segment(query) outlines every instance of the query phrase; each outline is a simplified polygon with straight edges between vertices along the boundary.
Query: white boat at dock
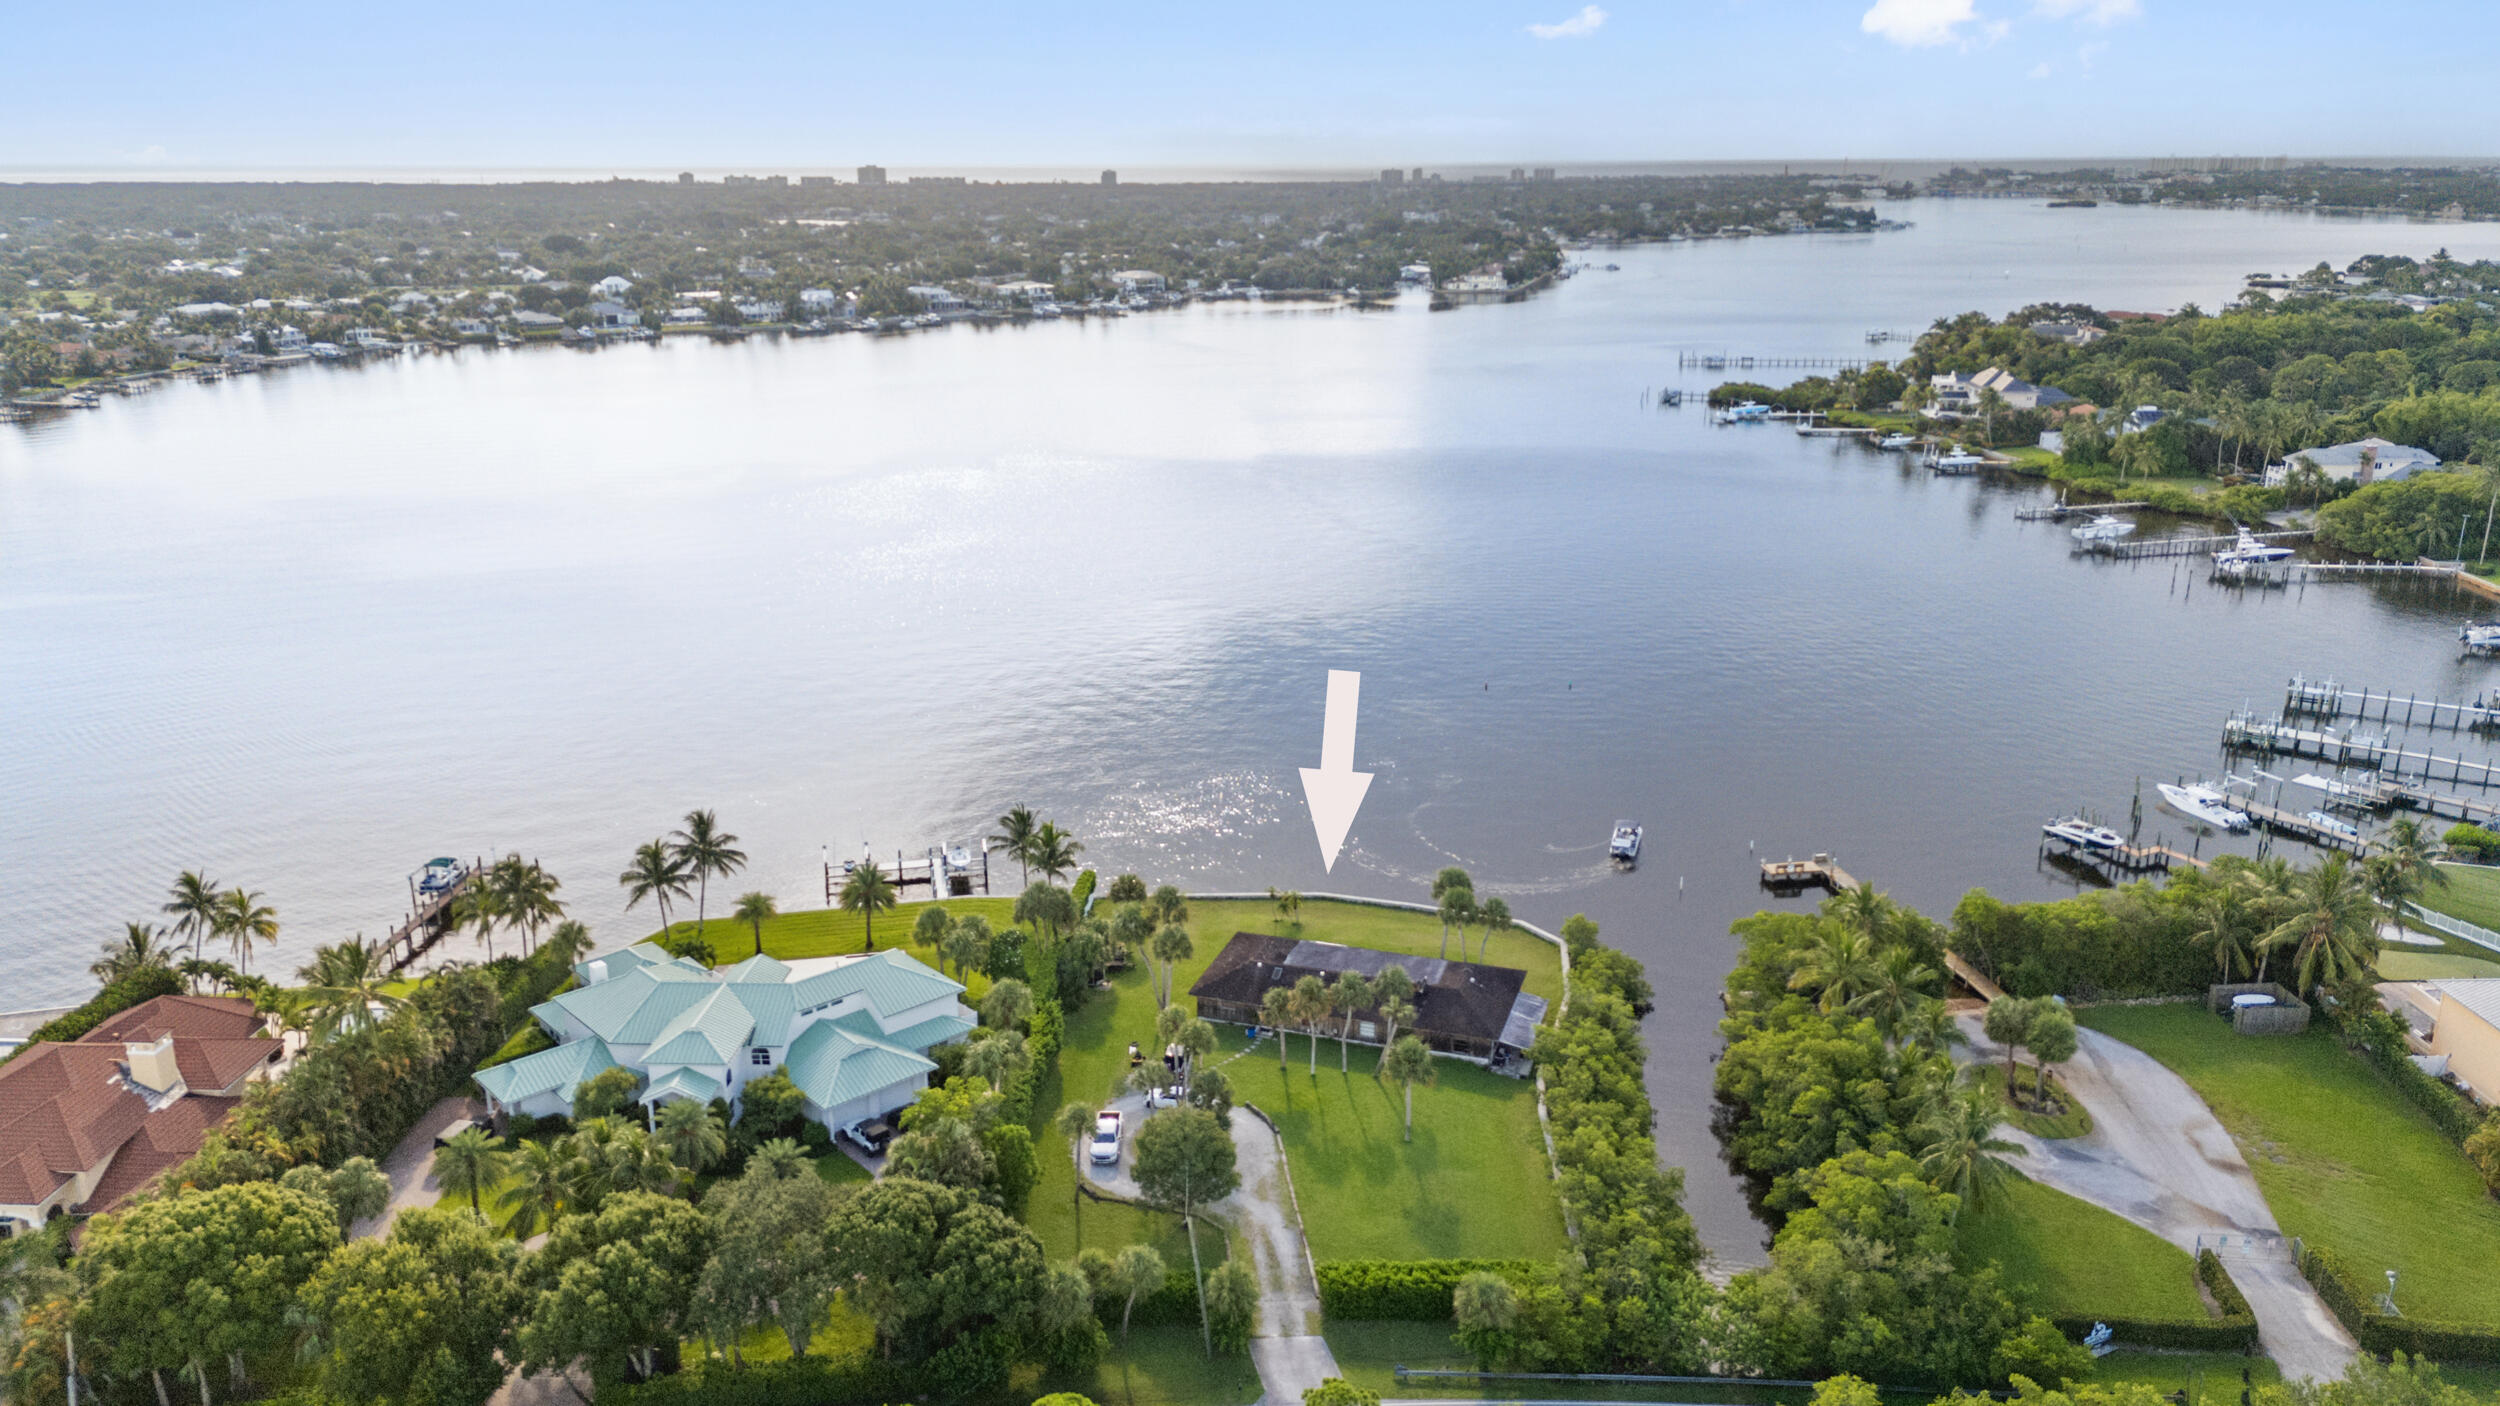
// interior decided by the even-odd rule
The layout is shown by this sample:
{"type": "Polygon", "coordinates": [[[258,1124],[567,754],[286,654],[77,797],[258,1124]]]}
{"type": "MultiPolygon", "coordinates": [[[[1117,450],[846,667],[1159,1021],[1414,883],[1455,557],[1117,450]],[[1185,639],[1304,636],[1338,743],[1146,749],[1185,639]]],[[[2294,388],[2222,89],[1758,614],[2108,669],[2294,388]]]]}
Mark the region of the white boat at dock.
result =
{"type": "Polygon", "coordinates": [[[2212,553],[2212,558],[2217,572],[2227,576],[2243,576],[2256,574],[2263,568],[2280,562],[2294,555],[2292,547],[2262,542],[2244,526],[2237,528],[2236,541],[2232,547],[2212,553]]]}
{"type": "Polygon", "coordinates": [[[1771,414],[1771,407],[1766,404],[1748,401],[1728,408],[1720,415],[1720,423],[1727,424],[1767,422],[1771,414]]]}
{"type": "Polygon", "coordinates": [[[2101,851],[2117,850],[2125,846],[2124,838],[2109,827],[2094,824],[2079,817],[2067,817],[2050,821],[2042,826],[2045,837],[2062,841],[2081,849],[2101,851]]]}
{"type": "Polygon", "coordinates": [[[2076,542],[2114,541],[2129,536],[2137,525],[2131,520],[2108,514],[2100,514],[2081,526],[2070,529],[2070,534],[2076,542]]]}
{"type": "Polygon", "coordinates": [[[1899,450],[1915,447],[1919,442],[1918,436],[1898,432],[1885,435],[1875,442],[1877,448],[1885,450],[1899,450]]]}
{"type": "Polygon", "coordinates": [[[1950,451],[1938,454],[1930,462],[1930,466],[1936,473],[1947,474],[1972,472],[1988,463],[1987,457],[1969,451],[1957,444],[1950,451]]]}
{"type": "Polygon", "coordinates": [[[2459,641],[2467,653],[2482,655],[2500,654],[2500,622],[2476,622],[2467,624],[2460,629],[2459,641]]]}
{"type": "Polygon", "coordinates": [[[2321,831],[2349,842],[2359,843],[2360,833],[2357,827],[2323,810],[2312,810],[2305,813],[2303,818],[2321,831]]]}
{"type": "Polygon", "coordinates": [[[2250,816],[2229,804],[2229,797],[2213,787],[2198,783],[2189,785],[2158,784],[2156,788],[2165,804],[2175,812],[2201,824],[2236,833],[2246,831],[2250,826],[2250,816]]]}
{"type": "Polygon", "coordinates": [[[1643,840],[1643,826],[1625,819],[1617,822],[1609,842],[1609,854],[1612,859],[1628,863],[1637,860],[1643,840]]]}

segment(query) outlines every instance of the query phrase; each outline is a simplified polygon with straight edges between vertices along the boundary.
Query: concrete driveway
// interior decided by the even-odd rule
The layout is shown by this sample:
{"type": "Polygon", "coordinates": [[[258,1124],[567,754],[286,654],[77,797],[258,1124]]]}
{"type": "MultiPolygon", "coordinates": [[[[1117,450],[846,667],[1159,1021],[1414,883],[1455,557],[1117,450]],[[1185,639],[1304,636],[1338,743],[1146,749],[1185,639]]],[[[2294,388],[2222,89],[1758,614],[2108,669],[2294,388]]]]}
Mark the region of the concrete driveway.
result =
{"type": "Polygon", "coordinates": [[[390,1201],[380,1215],[359,1219],[350,1227],[353,1237],[370,1238],[382,1236],[402,1211],[434,1205],[440,1196],[440,1188],[433,1178],[434,1139],[444,1128],[463,1118],[483,1118],[483,1111],[463,1097],[443,1099],[427,1111],[380,1165],[392,1187],[390,1201]]]}
{"type": "MultiPolygon", "coordinates": [[[[2007,1159],[2034,1180],[2109,1210],[2194,1255],[2201,1237],[2229,1236],[2235,1247],[2218,1251],[2257,1319],[2262,1342],[2287,1378],[2341,1378],[2357,1347],[2303,1278],[2238,1146],[2186,1082],[2146,1053],[2091,1029],[2078,1029],[2078,1054],[2059,1071],[2070,1091],[2094,1119],[2094,1131],[2081,1138],[2045,1141],[2008,1125],[2001,1133],[2026,1149],[2026,1156],[2007,1159]]],[[[1972,1044],[1956,1057],[2004,1061],[2004,1051],[1985,1039],[1977,1012],[1959,1021],[1972,1044]]]]}

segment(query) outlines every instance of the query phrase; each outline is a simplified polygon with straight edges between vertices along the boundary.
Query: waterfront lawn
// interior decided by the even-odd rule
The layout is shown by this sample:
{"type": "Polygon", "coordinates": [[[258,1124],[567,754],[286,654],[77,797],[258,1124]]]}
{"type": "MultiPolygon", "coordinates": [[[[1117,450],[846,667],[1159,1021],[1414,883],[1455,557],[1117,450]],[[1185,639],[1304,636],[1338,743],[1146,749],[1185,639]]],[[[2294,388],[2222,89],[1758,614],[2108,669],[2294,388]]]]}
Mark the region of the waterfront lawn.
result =
{"type": "Polygon", "coordinates": [[[2250,1164],[2283,1232],[2337,1252],[2353,1274],[2373,1283],[2386,1268],[2399,1271],[2403,1298],[2424,1315],[2462,1323],[2500,1324],[2500,1277],[2489,1268],[2500,1261],[2500,1211],[2461,1152],[2374,1070],[2344,1050],[2322,1024],[2298,1036],[2242,1037],[2198,1005],[2097,1006],[2078,1012],[2084,1024],[2143,1049],[2185,1078],[2230,1131],[2250,1164]]]}
{"type": "MultiPolygon", "coordinates": [[[[785,961],[867,951],[869,927],[862,914],[836,909],[811,909],[780,914],[762,925],[764,953],[785,961]]],[[[934,968],[942,966],[936,950],[912,943],[913,927],[926,903],[910,901],[877,916],[873,929],[878,950],[899,948],[934,968]]],[[[717,965],[728,966],[755,954],[756,932],[746,924],[714,912],[702,927],[717,965]]],[[[1011,926],[1013,899],[993,897],[947,899],[943,905],[952,917],[978,913],[997,930],[1011,926]]],[[[989,979],[977,971],[965,978],[969,988],[967,999],[976,1002],[987,989],[989,979]]],[[[673,922],[670,930],[682,935],[695,931],[693,920],[673,922]]],[[[656,942],[662,934],[656,930],[640,940],[656,942]]]]}
{"type": "Polygon", "coordinates": [[[2446,886],[2426,886],[2416,900],[2424,907],[2490,929],[2500,930],[2500,869],[2483,867],[2442,864],[2438,868],[2450,879],[2446,886]]]}
{"type": "Polygon", "coordinates": [[[1276,1120],[1315,1259],[1549,1258],[1568,1243],[1535,1112],[1534,1085],[1452,1059],[1437,1060],[1437,1083],[1416,1088],[1413,1142],[1402,1139],[1403,1094],[1395,1083],[1373,1078],[1378,1050],[1352,1045],[1349,1072],[1339,1073],[1336,1041],[1320,1040],[1318,1078],[1312,1078],[1309,1041],[1290,1039],[1291,1068],[1280,1071],[1273,1040],[1244,1051],[1242,1032],[1226,1027],[1224,1049],[1237,1099],[1255,1104],[1276,1120]]]}
{"type": "Polygon", "coordinates": [[[2209,1316],[2195,1285],[2194,1261],[2184,1251],[2112,1213],[2020,1176],[2006,1178],[1996,1199],[1964,1210],[1958,1229],[1960,1246],[1972,1259],[1995,1263],[2009,1289],[2036,1311],[2055,1316],[2198,1320],[2209,1316]]]}

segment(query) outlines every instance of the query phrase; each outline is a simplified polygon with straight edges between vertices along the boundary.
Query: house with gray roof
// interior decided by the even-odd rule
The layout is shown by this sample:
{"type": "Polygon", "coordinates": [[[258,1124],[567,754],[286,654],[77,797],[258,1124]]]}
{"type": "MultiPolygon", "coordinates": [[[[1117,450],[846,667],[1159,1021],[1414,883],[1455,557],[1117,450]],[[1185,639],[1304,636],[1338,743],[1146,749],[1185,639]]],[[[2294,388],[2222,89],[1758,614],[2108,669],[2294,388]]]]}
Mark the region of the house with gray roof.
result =
{"type": "Polygon", "coordinates": [[[804,1095],[807,1115],[835,1129],[909,1105],[936,1068],[927,1051],[967,1035],[978,1021],[961,1000],[965,987],[898,950],[784,962],[762,954],[715,971],[646,943],[577,963],[578,985],[533,1008],[532,1014],[559,1045],[479,1072],[476,1079],[494,1113],[569,1114],[577,1085],[614,1066],[632,1068],[643,1081],[642,1103],[726,1100],[734,1108],[747,1081],[785,1071],[804,1095]]]}
{"type": "Polygon", "coordinates": [[[2341,444],[2295,451],[2266,468],[2263,481],[2269,487],[2283,487],[2295,467],[2304,460],[2316,465],[2329,481],[2368,483],[2399,481],[2416,473],[2441,468],[2441,459],[2426,450],[2373,437],[2341,444]]]}

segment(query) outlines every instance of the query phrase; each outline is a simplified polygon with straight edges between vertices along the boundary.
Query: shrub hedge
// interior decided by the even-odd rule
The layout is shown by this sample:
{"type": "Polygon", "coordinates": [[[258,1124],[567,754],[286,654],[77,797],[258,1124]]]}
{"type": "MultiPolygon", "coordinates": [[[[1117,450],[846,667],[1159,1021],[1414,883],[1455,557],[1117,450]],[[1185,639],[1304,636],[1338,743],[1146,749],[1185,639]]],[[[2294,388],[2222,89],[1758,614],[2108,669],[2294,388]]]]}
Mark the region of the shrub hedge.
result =
{"type": "Polygon", "coordinates": [[[2305,1247],[2299,1267],[2321,1299],[2365,1351],[2382,1354],[2401,1351],[2438,1361],[2500,1362],[2500,1330],[2489,1327],[2382,1314],[2376,1310],[2375,1301],[2349,1274],[2339,1259],[2324,1248],[2305,1247]]]}
{"type": "Polygon", "coordinates": [[[2107,1324],[2115,1340],[2131,1347],[2217,1352],[2242,1351],[2258,1342],[2258,1331],[2253,1317],[2193,1320],[2181,1319],[2139,1319],[2102,1315],[2058,1317],[2052,1321],[2071,1338],[2080,1340],[2097,1324],[2107,1324]]]}
{"type": "Polygon", "coordinates": [[[1054,998],[1039,1001],[1027,1022],[1027,1041],[1028,1063],[1002,1086],[1000,1116],[1007,1121],[1030,1124],[1035,1114],[1035,1100],[1041,1083],[1052,1071],[1064,1039],[1065,1021],[1063,1009],[1054,998]]]}
{"type": "Polygon", "coordinates": [[[182,979],[168,968],[153,967],[137,970],[113,982],[84,1004],[36,1028],[20,1050],[39,1042],[74,1042],[112,1016],[155,997],[180,993],[183,989],[182,979]]]}
{"type": "Polygon", "coordinates": [[[1362,1259],[1322,1262],[1316,1266],[1319,1295],[1323,1310],[1330,1317],[1353,1320],[1448,1321],[1453,1317],[1453,1292],[1461,1279],[1475,1271],[1490,1271],[1516,1280],[1536,1268],[1532,1260],[1442,1259],[1410,1261],[1362,1259]]]}
{"type": "Polygon", "coordinates": [[[2444,1082],[2427,1074],[2408,1057],[2405,1036],[2407,1027],[2402,1020],[2374,1003],[2347,1001],[2338,1009],[2339,1027],[2347,1045],[2361,1054],[2454,1141],[2461,1144],[2481,1127],[2482,1115],[2460,1094],[2444,1082]]]}
{"type": "Polygon", "coordinates": [[[2199,1249],[2197,1260],[2197,1276],[2225,1317],[2253,1317],[2253,1311],[2215,1252],[2211,1248],[2199,1249]]]}
{"type": "MultiPolygon", "coordinates": [[[[1200,1321],[1198,1299],[1193,1271],[1187,1262],[1167,1267],[1166,1280],[1160,1288],[1142,1296],[1137,1301],[1131,1320],[1133,1326],[1182,1326],[1197,1327],[1200,1321]]],[[[1120,1319],[1121,1304],[1115,1297],[1097,1301],[1097,1314],[1103,1323],[1115,1329],[1120,1319]]]]}

